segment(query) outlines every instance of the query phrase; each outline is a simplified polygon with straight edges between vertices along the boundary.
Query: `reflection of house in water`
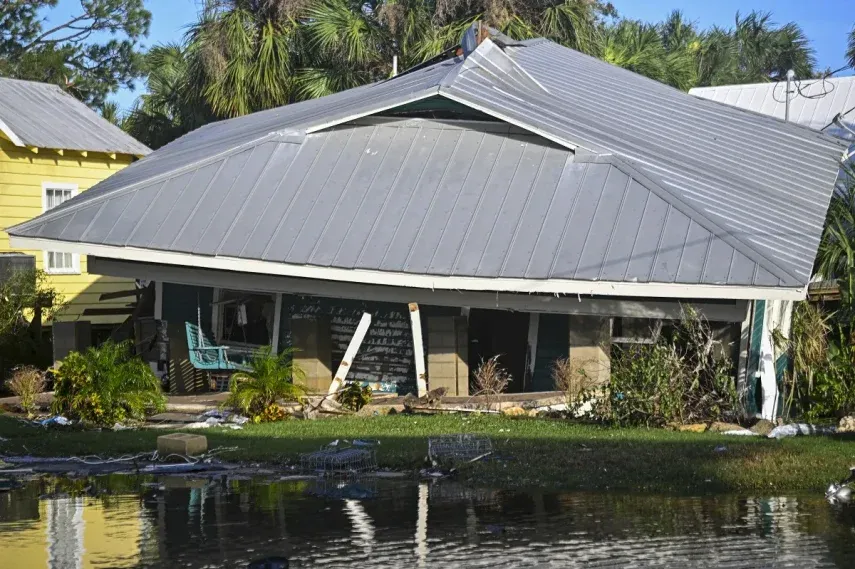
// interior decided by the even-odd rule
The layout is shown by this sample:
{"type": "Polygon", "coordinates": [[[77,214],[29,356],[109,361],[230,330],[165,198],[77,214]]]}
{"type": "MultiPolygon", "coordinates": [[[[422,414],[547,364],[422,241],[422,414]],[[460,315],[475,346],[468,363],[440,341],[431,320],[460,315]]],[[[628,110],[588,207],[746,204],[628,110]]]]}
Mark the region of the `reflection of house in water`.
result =
{"type": "Polygon", "coordinates": [[[15,522],[20,528],[11,536],[7,534],[0,542],[0,567],[28,569],[91,569],[97,567],[125,568],[136,567],[141,559],[140,544],[142,540],[144,526],[138,501],[130,497],[120,498],[107,504],[98,500],[83,498],[60,498],[49,500],[41,500],[32,496],[26,519],[3,515],[0,519],[1,523],[15,522]],[[14,560],[14,564],[7,564],[8,560],[14,560]]]}

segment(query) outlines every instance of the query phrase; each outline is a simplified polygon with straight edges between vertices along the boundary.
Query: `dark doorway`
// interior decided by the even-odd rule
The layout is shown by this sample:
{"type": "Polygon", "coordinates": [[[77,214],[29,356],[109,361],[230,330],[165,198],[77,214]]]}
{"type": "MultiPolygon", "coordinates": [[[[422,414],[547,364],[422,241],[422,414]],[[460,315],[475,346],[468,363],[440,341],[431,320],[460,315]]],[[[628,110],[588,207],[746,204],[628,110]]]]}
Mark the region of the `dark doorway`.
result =
{"type": "Polygon", "coordinates": [[[486,360],[499,354],[499,363],[510,372],[512,380],[508,387],[507,392],[523,392],[524,386],[529,318],[529,313],[479,309],[471,309],[469,317],[469,361],[470,373],[474,372],[482,360],[486,360]]]}

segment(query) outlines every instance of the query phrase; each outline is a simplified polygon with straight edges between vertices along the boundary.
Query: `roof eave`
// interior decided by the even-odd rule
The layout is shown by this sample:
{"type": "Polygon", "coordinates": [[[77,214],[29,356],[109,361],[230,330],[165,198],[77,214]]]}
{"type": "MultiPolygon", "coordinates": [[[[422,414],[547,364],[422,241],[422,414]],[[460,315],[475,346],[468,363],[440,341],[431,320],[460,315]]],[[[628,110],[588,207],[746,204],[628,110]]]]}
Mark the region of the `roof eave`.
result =
{"type": "Polygon", "coordinates": [[[757,299],[801,301],[806,297],[806,286],[788,287],[767,287],[712,284],[598,281],[555,279],[495,278],[460,276],[449,276],[288,264],[261,260],[219,256],[212,256],[138,248],[55,240],[20,235],[15,228],[9,228],[13,248],[57,251],[91,255],[111,259],[259,274],[263,274],[334,281],[428,289],[550,294],[687,299],[709,299],[750,300],[757,299]]]}

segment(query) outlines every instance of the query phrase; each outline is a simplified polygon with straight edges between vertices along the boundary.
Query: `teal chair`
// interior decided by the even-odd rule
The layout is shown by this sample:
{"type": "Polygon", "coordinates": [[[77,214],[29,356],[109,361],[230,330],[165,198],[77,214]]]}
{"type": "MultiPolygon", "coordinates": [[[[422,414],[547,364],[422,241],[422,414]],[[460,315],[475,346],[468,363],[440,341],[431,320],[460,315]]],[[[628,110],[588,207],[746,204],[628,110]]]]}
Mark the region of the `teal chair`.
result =
{"type": "Polygon", "coordinates": [[[226,379],[235,371],[245,371],[249,369],[248,362],[252,353],[248,350],[235,349],[215,344],[198,325],[190,322],[185,322],[190,364],[196,369],[207,373],[211,386],[216,390],[222,390],[229,382],[218,382],[214,387],[213,376],[226,379]]]}

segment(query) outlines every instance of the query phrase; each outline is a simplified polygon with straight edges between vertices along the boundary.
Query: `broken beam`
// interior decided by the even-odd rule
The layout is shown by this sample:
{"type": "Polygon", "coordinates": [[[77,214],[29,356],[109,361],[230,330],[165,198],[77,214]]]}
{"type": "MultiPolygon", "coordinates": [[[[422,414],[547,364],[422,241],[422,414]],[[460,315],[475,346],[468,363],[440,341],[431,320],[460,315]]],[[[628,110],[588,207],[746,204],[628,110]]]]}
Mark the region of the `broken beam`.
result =
{"type": "Polygon", "coordinates": [[[425,396],[427,392],[423,341],[419,307],[417,303],[409,303],[409,308],[411,320],[416,373],[416,377],[417,393],[419,397],[425,396]]]}
{"type": "Polygon", "coordinates": [[[366,312],[363,315],[346,350],[343,358],[329,387],[328,394],[333,394],[339,390],[346,378],[351,366],[371,323],[371,314],[366,312]]]}

